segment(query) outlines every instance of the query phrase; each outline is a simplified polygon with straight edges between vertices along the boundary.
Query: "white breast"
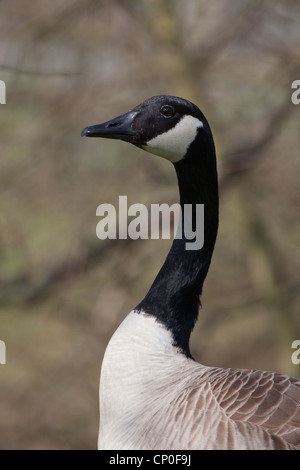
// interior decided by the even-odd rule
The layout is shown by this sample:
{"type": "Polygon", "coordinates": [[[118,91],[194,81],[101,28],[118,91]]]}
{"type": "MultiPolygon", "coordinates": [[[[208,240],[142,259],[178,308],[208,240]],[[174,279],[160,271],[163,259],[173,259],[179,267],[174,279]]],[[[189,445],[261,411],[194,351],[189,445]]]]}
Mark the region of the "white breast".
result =
{"type": "Polygon", "coordinates": [[[170,403],[178,394],[177,382],[183,388],[185,384],[184,376],[189,368],[193,368],[196,363],[178,352],[177,348],[173,346],[171,334],[151,316],[145,314],[132,311],[125,319],[114,334],[106,350],[101,370],[100,391],[100,417],[99,448],[104,449],[137,448],[137,440],[142,437],[148,445],[155,444],[147,434],[146,429],[156,429],[160,426],[159,422],[153,423],[158,416],[162,403],[170,403]]]}

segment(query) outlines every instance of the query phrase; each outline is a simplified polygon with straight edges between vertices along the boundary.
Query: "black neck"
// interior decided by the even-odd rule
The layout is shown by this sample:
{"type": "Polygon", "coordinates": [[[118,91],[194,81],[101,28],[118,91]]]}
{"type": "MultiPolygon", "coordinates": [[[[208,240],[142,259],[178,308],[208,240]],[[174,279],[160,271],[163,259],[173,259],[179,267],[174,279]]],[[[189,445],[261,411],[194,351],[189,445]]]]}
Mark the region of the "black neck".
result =
{"type": "Polygon", "coordinates": [[[211,140],[203,142],[202,136],[200,151],[196,139],[189,149],[189,153],[185,158],[174,164],[177,175],[178,181],[182,214],[182,224],[184,224],[185,212],[185,204],[192,204],[193,227],[195,227],[195,214],[196,204],[204,204],[204,243],[202,248],[197,250],[186,250],[186,244],[192,240],[186,240],[184,226],[182,228],[182,238],[174,239],[171,249],[163,265],[149,291],[143,300],[136,308],[154,316],[166,326],[173,334],[174,342],[186,355],[190,357],[189,344],[190,334],[197,319],[203,284],[209,268],[217,234],[218,224],[218,188],[216,162],[214,146],[211,140]]]}

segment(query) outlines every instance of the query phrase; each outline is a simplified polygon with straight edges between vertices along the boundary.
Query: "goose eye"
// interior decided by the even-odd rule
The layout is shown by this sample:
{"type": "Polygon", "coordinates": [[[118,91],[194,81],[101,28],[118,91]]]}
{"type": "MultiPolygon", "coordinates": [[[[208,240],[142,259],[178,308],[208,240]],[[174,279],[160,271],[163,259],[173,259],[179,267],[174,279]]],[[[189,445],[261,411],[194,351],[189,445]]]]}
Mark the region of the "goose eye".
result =
{"type": "Polygon", "coordinates": [[[173,108],[172,107],[168,105],[163,105],[165,106],[162,106],[160,110],[161,114],[165,117],[169,117],[168,118],[173,116],[175,112],[173,108]]]}

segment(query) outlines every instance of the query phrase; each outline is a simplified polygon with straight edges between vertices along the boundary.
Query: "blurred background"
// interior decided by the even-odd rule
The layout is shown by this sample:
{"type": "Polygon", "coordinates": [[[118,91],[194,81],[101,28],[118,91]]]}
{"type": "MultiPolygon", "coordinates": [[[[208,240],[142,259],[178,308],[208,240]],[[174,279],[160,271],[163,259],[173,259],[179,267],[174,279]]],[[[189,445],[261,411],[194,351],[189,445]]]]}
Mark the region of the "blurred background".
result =
{"type": "Polygon", "coordinates": [[[292,363],[292,341],[300,338],[300,303],[299,280],[300,256],[300,158],[300,107],[291,103],[292,82],[300,78],[300,3],[296,0],[242,0],[238,2],[198,0],[47,0],[1,0],[0,5],[0,79],[6,83],[6,103],[0,106],[1,133],[0,186],[0,338],[6,345],[6,365],[0,365],[0,449],[96,449],[98,429],[98,393],[100,366],[107,342],[123,318],[145,295],[170,248],[169,240],[99,240],[96,236],[96,207],[104,202],[118,205],[118,195],[128,195],[128,205],[138,202],[145,204],[179,202],[174,169],[168,162],[122,142],[80,138],[82,127],[105,121],[125,112],[152,95],[169,94],[181,96],[195,102],[206,115],[212,127],[217,149],[220,185],[220,228],[212,265],[205,284],[199,320],[192,335],[191,352],[197,360],[207,365],[271,370],[300,377],[300,366],[292,363]]]}

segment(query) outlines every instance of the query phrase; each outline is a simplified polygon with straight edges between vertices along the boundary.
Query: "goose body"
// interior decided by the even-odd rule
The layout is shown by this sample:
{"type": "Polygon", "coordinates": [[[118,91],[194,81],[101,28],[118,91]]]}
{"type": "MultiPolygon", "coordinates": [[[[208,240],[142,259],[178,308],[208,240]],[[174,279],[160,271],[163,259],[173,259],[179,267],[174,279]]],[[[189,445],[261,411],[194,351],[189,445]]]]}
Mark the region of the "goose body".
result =
{"type": "Polygon", "coordinates": [[[197,318],[202,287],[210,265],[218,228],[218,188],[216,162],[213,138],[207,121],[197,106],[184,99],[164,95],[150,98],[127,113],[103,124],[84,128],[82,135],[124,140],[171,161],[177,174],[183,223],[186,215],[185,204],[192,205],[191,223],[195,228],[196,204],[204,204],[205,215],[204,228],[204,246],[198,250],[187,250],[185,237],[174,239],[170,252],[146,296],[127,316],[113,335],[106,349],[101,369],[100,388],[100,410],[99,449],[159,449],[163,450],[218,449],[300,449],[300,380],[272,372],[208,367],[197,362],[192,358],[189,348],[190,334],[197,318]]]}

